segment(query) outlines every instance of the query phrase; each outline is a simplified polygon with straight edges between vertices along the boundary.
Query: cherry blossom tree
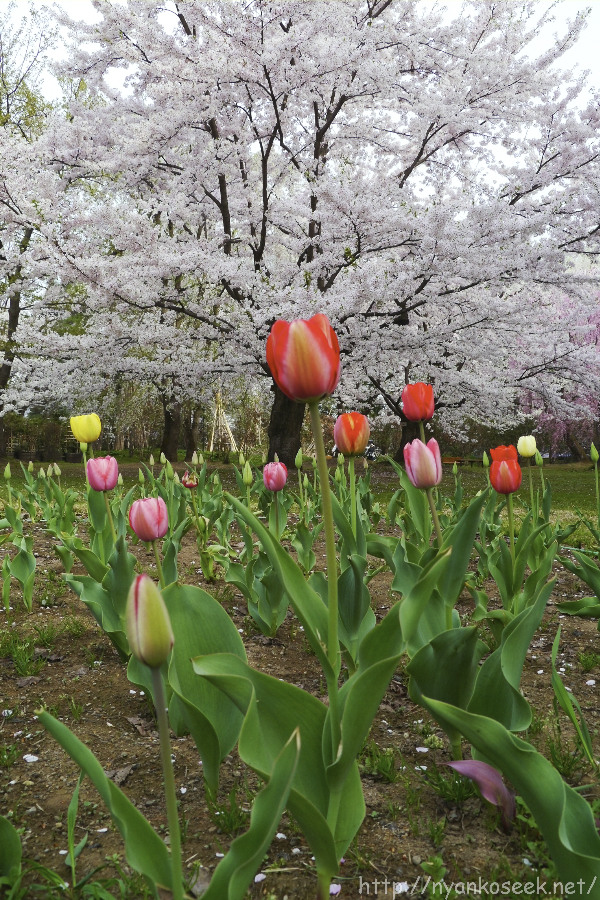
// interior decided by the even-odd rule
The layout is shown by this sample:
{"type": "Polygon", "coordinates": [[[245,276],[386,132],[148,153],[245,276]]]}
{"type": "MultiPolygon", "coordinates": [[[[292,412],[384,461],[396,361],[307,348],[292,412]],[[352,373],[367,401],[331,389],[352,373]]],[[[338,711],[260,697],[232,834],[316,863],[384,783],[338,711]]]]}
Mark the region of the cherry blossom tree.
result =
{"type": "MultiPolygon", "coordinates": [[[[113,341],[121,321],[156,383],[164,376],[167,354],[178,371],[177,391],[191,390],[212,376],[267,374],[264,344],[272,321],[326,312],[338,333],[344,360],[338,400],[367,412],[401,416],[397,399],[406,381],[432,380],[444,428],[458,433],[468,419],[510,422],[521,414],[519,398],[526,394],[535,413],[558,410],[583,383],[591,395],[600,387],[594,347],[585,338],[598,293],[595,271],[575,264],[578,257],[593,259],[598,252],[599,97],[583,100],[584,77],[560,68],[561,56],[575,43],[585,20],[579,16],[541,53],[534,42],[551,24],[552,8],[538,3],[473,0],[447,8],[418,0],[291,0],[249,3],[133,0],[117,4],[101,0],[96,24],[71,23],[66,13],[59,24],[71,34],[63,75],[81,86],[45,140],[43,168],[66,186],[64,205],[46,209],[49,260],[63,282],[84,285],[88,333],[118,369],[126,357],[113,341]]],[[[269,451],[290,463],[298,446],[302,412],[274,388],[269,451]]],[[[50,328],[44,353],[49,360],[58,341],[50,328]]]]}

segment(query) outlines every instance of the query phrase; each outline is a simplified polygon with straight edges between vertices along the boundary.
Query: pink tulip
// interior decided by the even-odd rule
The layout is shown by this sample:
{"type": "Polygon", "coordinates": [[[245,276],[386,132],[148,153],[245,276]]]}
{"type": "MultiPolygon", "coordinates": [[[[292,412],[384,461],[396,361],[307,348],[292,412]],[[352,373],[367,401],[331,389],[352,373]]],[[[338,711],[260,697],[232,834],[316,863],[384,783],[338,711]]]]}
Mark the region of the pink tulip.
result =
{"type": "Polygon", "coordinates": [[[156,498],[145,498],[134,501],[129,510],[129,524],[141,541],[150,542],[164,537],[168,529],[168,516],[166,504],[162,497],[156,498]]]}
{"type": "Polygon", "coordinates": [[[116,459],[111,456],[91,458],[87,461],[87,475],[88,481],[92,489],[96,491],[106,491],[114,489],[117,483],[118,477],[118,464],[116,459]]]}
{"type": "Polygon", "coordinates": [[[265,485],[268,490],[275,492],[282,490],[286,483],[287,479],[287,468],[283,462],[272,462],[265,465],[263,471],[263,480],[265,485]]]}
{"type": "Polygon", "coordinates": [[[421,440],[416,439],[404,447],[404,458],[407,474],[412,484],[416,487],[423,489],[430,488],[440,483],[442,476],[442,466],[440,450],[437,441],[431,438],[426,445],[421,440]]]}

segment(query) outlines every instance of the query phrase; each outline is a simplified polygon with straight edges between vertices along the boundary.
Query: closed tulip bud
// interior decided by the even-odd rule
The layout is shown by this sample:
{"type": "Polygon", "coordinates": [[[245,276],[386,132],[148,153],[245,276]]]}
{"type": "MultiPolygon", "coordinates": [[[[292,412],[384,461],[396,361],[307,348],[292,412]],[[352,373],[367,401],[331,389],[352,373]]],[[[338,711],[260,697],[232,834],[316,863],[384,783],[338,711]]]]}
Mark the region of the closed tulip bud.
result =
{"type": "Polygon", "coordinates": [[[7,463],[4,470],[4,477],[7,481],[11,479],[11,470],[10,463],[7,463]]]}
{"type": "Polygon", "coordinates": [[[191,463],[194,467],[198,465],[198,455],[196,451],[193,451],[191,459],[191,463]]]}
{"type": "Polygon", "coordinates": [[[455,476],[455,478],[458,474],[458,466],[456,462],[456,460],[453,464],[452,469],[453,476],[455,476]]]}
{"type": "Polygon", "coordinates": [[[333,434],[335,443],[339,451],[346,456],[354,456],[363,454],[367,446],[370,435],[370,426],[367,417],[357,412],[351,412],[340,415],[335,422],[333,434]]]}
{"type": "Polygon", "coordinates": [[[148,575],[142,574],[137,576],[129,591],[126,608],[126,632],[132,654],[140,661],[151,668],[159,668],[168,658],[174,643],[174,637],[169,616],[160,590],[148,575]]]}
{"type": "Polygon", "coordinates": [[[143,472],[140,467],[140,469],[138,469],[138,481],[140,485],[144,485],[145,483],[145,476],[143,472]]]}
{"type": "Polygon", "coordinates": [[[105,457],[96,457],[88,460],[86,468],[88,480],[91,488],[96,491],[106,491],[114,489],[117,483],[118,475],[118,467],[117,460],[111,456],[105,457]]]}
{"type": "Polygon", "coordinates": [[[61,470],[58,464],[54,463],[54,474],[58,477],[62,476],[61,475],[61,470]]]}
{"type": "Polygon", "coordinates": [[[204,458],[202,453],[198,453],[197,458],[196,465],[201,466],[205,465],[204,464],[204,458]]]}
{"type": "Polygon", "coordinates": [[[337,463],[338,467],[343,467],[344,465],[345,459],[344,454],[340,452],[339,454],[338,452],[337,463]]]}
{"type": "Polygon", "coordinates": [[[505,495],[513,493],[520,487],[522,480],[522,470],[517,460],[509,458],[507,459],[497,460],[493,461],[490,467],[490,482],[492,486],[497,492],[505,495]]]}
{"type": "Polygon", "coordinates": [[[87,442],[81,442],[79,443],[80,451],[84,454],[88,451],[88,446],[87,442]]]}
{"type": "Polygon", "coordinates": [[[39,478],[45,479],[46,477],[46,473],[43,467],[41,468],[40,469],[38,475],[39,478]]]}
{"type": "Polygon", "coordinates": [[[129,510],[129,523],[134,532],[142,541],[149,542],[160,539],[168,532],[168,514],[165,502],[162,497],[156,498],[144,498],[134,501],[129,510]]]}
{"type": "Polygon", "coordinates": [[[31,473],[34,471],[34,466],[33,461],[30,460],[28,464],[28,472],[31,473]]]}
{"type": "Polygon", "coordinates": [[[154,454],[150,454],[149,459],[149,466],[152,467],[155,465],[155,461],[153,455],[154,454]]]}
{"type": "Polygon", "coordinates": [[[309,482],[307,474],[304,474],[303,481],[303,487],[304,489],[308,489],[309,485],[309,482]]]}
{"type": "Polygon", "coordinates": [[[592,462],[597,463],[599,459],[599,453],[594,443],[592,442],[590,451],[590,455],[592,462]]]}
{"type": "Polygon", "coordinates": [[[297,469],[301,469],[303,464],[303,458],[302,449],[300,448],[297,453],[295,459],[295,466],[297,469]]]}
{"type": "Polygon", "coordinates": [[[263,479],[265,487],[269,490],[275,492],[282,490],[286,483],[287,479],[287,468],[283,462],[271,462],[264,466],[263,473],[263,479]]]}
{"type": "Polygon", "coordinates": [[[161,452],[160,455],[159,460],[160,458],[160,463],[164,466],[167,461],[166,457],[164,453],[165,452],[161,452]]]}
{"type": "Polygon", "coordinates": [[[173,477],[173,481],[178,484],[180,483],[180,479],[179,476],[177,472],[174,472],[173,477]]]}
{"type": "Polygon", "coordinates": [[[534,457],[536,452],[536,441],[534,436],[529,435],[519,437],[517,444],[517,451],[520,456],[526,458],[534,457]]]}
{"type": "Polygon", "coordinates": [[[484,450],[482,457],[482,461],[483,465],[485,468],[489,468],[490,464],[490,460],[487,453],[484,450]]]}
{"type": "Polygon", "coordinates": [[[320,313],[307,320],[299,319],[290,322],[279,320],[274,323],[267,340],[266,349],[267,362],[274,380],[281,391],[292,400],[299,402],[313,402],[333,393],[339,381],[340,373],[340,355],[338,339],[327,317],[320,313]]]}
{"type": "Polygon", "coordinates": [[[254,482],[254,478],[251,467],[249,461],[247,461],[244,463],[242,475],[243,484],[247,487],[251,486],[254,482]]]}
{"type": "Polygon", "coordinates": [[[245,464],[246,460],[243,452],[241,451],[240,450],[239,457],[239,466],[243,468],[245,464]]]}
{"type": "Polygon", "coordinates": [[[339,467],[335,469],[334,478],[334,479],[337,484],[341,483],[342,479],[342,474],[339,467]]]}
{"type": "Polygon", "coordinates": [[[434,487],[442,481],[442,467],[440,450],[437,441],[432,438],[425,444],[417,438],[411,443],[406,444],[403,450],[406,469],[409,479],[414,486],[423,489],[434,487]]]}
{"type": "Polygon", "coordinates": [[[537,466],[542,467],[543,465],[543,459],[541,454],[538,449],[536,451],[535,458],[535,462],[537,466]]]}
{"type": "Polygon", "coordinates": [[[174,476],[174,470],[172,465],[168,459],[165,463],[165,469],[166,477],[170,480],[172,480],[174,476]]]}
{"type": "Polygon", "coordinates": [[[121,487],[122,487],[124,483],[123,478],[121,473],[119,472],[117,480],[117,485],[121,487]]]}
{"type": "Polygon", "coordinates": [[[84,415],[76,416],[70,418],[70,426],[75,439],[81,443],[90,443],[96,440],[100,436],[101,430],[101,421],[97,414],[93,413],[84,415]]]}
{"type": "Polygon", "coordinates": [[[433,386],[422,382],[413,384],[409,384],[404,387],[401,398],[405,417],[410,421],[429,421],[433,416],[435,408],[433,386]]]}

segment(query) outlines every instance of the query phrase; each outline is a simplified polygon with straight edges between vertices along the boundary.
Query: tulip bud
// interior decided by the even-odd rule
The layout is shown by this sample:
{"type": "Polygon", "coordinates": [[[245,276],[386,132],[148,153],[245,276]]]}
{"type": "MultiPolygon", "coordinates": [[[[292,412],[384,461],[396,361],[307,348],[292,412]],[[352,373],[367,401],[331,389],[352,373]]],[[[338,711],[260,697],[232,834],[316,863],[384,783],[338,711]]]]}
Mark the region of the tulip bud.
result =
{"type": "Polygon", "coordinates": [[[196,461],[196,465],[201,466],[205,465],[204,464],[204,458],[202,453],[198,453],[197,456],[196,461]]]}
{"type": "Polygon", "coordinates": [[[338,484],[341,483],[342,479],[342,474],[339,467],[335,471],[334,475],[334,479],[338,484]]]}
{"type": "Polygon", "coordinates": [[[490,461],[488,455],[486,451],[483,452],[482,460],[483,466],[488,469],[490,465],[490,461]]]}
{"type": "Polygon", "coordinates": [[[96,457],[88,460],[86,468],[88,480],[91,488],[96,491],[106,491],[111,490],[116,486],[118,477],[118,466],[117,461],[114,457],[109,456],[105,457],[96,457]]]}
{"type": "Polygon", "coordinates": [[[309,485],[309,482],[307,474],[304,474],[303,481],[303,487],[304,489],[308,489],[309,485]]]}
{"type": "Polygon", "coordinates": [[[62,476],[61,475],[61,470],[58,464],[54,463],[54,474],[58,477],[62,476]]]}
{"type": "Polygon", "coordinates": [[[456,460],[453,464],[452,469],[453,476],[456,477],[458,474],[458,466],[456,460]]]}
{"type": "Polygon", "coordinates": [[[4,470],[4,477],[7,481],[11,479],[11,472],[10,463],[7,463],[4,470]]]}
{"type": "Polygon", "coordinates": [[[303,464],[303,459],[302,448],[300,448],[297,453],[295,459],[295,466],[297,469],[301,469],[303,464]]]}
{"type": "Polygon", "coordinates": [[[167,461],[166,457],[164,453],[165,452],[161,452],[160,455],[159,460],[160,458],[160,463],[164,466],[167,461]]]}
{"type": "Polygon", "coordinates": [[[85,454],[87,452],[88,448],[88,443],[86,442],[81,442],[79,443],[80,451],[85,454]]]}
{"type": "Polygon", "coordinates": [[[592,442],[590,451],[590,455],[592,462],[597,463],[599,459],[599,453],[593,442],[592,442]]]}
{"type": "Polygon", "coordinates": [[[197,466],[199,461],[197,452],[194,450],[192,454],[191,461],[192,466],[197,466]]]}
{"type": "Polygon", "coordinates": [[[30,460],[28,464],[28,472],[30,472],[30,473],[34,471],[34,465],[32,460],[30,460]]]}
{"type": "Polygon", "coordinates": [[[178,484],[180,483],[180,479],[179,476],[177,472],[174,472],[173,477],[173,481],[178,484]]]}
{"type": "Polygon", "coordinates": [[[340,452],[348,456],[362,455],[367,447],[370,435],[370,426],[367,417],[357,412],[340,414],[335,423],[333,433],[335,444],[340,452]]]}
{"type": "Polygon", "coordinates": [[[248,461],[246,461],[243,468],[242,478],[244,486],[248,487],[252,485],[254,481],[254,478],[250,464],[248,461]]]}
{"type": "Polygon", "coordinates": [[[138,469],[138,481],[140,485],[144,485],[145,483],[145,477],[143,472],[140,467],[140,469],[138,469]]]}
{"type": "Polygon", "coordinates": [[[246,460],[243,452],[241,451],[240,450],[239,457],[239,466],[243,468],[245,464],[246,460]]]}
{"type": "Polygon", "coordinates": [[[45,479],[46,477],[46,473],[43,467],[41,468],[40,469],[38,475],[39,478],[45,479]]]}
{"type": "Polygon", "coordinates": [[[345,458],[343,453],[339,451],[337,459],[337,463],[338,467],[342,467],[344,466],[345,458]]]}
{"type": "Polygon", "coordinates": [[[538,449],[536,451],[535,458],[535,462],[537,466],[542,467],[543,465],[543,459],[541,454],[538,449]]]}
{"type": "Polygon", "coordinates": [[[154,454],[150,454],[149,459],[149,463],[150,467],[153,467],[155,465],[155,461],[153,455],[154,454]]]}
{"type": "Polygon", "coordinates": [[[282,490],[286,483],[287,479],[287,467],[283,463],[275,461],[266,465],[263,470],[263,480],[266,488],[271,491],[276,492],[282,490]]]}
{"type": "Polygon", "coordinates": [[[137,576],[129,591],[126,608],[126,632],[132,653],[138,660],[152,668],[159,668],[168,658],[174,643],[174,637],[170,620],[162,595],[157,586],[148,575],[142,574],[137,576]]]}
{"type": "Polygon", "coordinates": [[[122,487],[124,483],[122,474],[119,472],[117,480],[117,485],[121,487],[122,487]]]}
{"type": "Polygon", "coordinates": [[[167,460],[164,465],[165,465],[165,469],[166,477],[171,481],[174,477],[174,471],[171,463],[167,460]]]}

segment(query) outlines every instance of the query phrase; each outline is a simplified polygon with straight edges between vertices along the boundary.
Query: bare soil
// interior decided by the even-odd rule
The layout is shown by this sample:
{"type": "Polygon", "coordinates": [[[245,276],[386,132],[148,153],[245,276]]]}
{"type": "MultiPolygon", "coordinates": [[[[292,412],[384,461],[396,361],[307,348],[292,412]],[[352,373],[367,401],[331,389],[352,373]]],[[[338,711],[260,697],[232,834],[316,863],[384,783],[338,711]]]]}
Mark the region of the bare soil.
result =
{"type": "MultiPolygon", "coordinates": [[[[12,657],[0,658],[0,812],[21,829],[25,857],[57,871],[67,882],[67,809],[79,774],[74,764],[40,726],[34,712],[42,705],[59,717],[93,750],[100,762],[160,833],[166,830],[155,720],[146,696],[128,682],[124,665],[85,607],[61,580],[61,564],[43,527],[36,525],[37,587],[33,614],[26,613],[16,585],[9,614],[0,610],[0,632],[13,631],[36,642],[35,674],[19,674],[12,657]]],[[[340,870],[341,897],[380,896],[400,896],[398,884],[406,881],[414,896],[427,896],[425,870],[437,856],[443,860],[447,881],[505,878],[531,880],[547,866],[542,843],[531,822],[518,820],[507,834],[493,808],[475,794],[463,801],[445,800],[429,779],[437,773],[448,779],[446,739],[433,721],[408,699],[404,672],[398,669],[375,720],[362,764],[367,816],[340,870]],[[387,779],[377,769],[385,751],[393,759],[387,779]]],[[[572,727],[554,708],[549,655],[559,622],[562,627],[560,663],[565,683],[578,699],[596,745],[600,723],[597,695],[598,667],[586,672],[580,661],[580,653],[600,653],[597,621],[558,615],[553,603],[583,595],[582,585],[557,564],[557,586],[528,655],[521,685],[536,714],[528,738],[548,757],[552,747],[569,783],[593,785],[589,797],[597,796],[598,781],[578,754],[572,727]]],[[[258,782],[234,753],[224,761],[217,807],[206,802],[201,766],[193,740],[186,737],[173,740],[173,753],[183,829],[185,866],[199,893],[247,815],[258,782]]],[[[242,599],[229,584],[204,584],[193,537],[188,535],[179,560],[183,580],[203,587],[216,595],[243,634],[251,665],[322,696],[324,688],[319,671],[291,612],[274,640],[256,632],[242,599]]],[[[317,891],[311,853],[293,821],[285,817],[260,872],[266,877],[254,884],[247,896],[285,900],[313,900],[317,891]]],[[[82,782],[75,841],[88,834],[88,841],[77,863],[78,878],[103,866],[96,879],[127,870],[120,838],[92,785],[82,782]]],[[[380,573],[370,584],[373,606],[379,617],[393,603],[389,576],[380,573]]],[[[153,560],[143,549],[137,551],[142,569],[152,572],[153,560]]],[[[465,595],[460,610],[467,616],[472,602],[465,595]]],[[[141,896],[139,884],[127,896],[141,896]]]]}

